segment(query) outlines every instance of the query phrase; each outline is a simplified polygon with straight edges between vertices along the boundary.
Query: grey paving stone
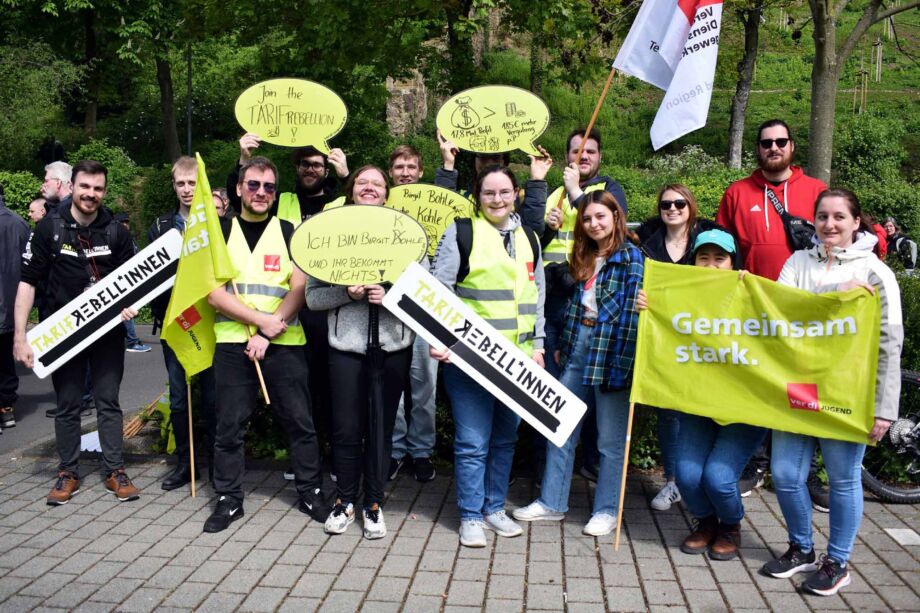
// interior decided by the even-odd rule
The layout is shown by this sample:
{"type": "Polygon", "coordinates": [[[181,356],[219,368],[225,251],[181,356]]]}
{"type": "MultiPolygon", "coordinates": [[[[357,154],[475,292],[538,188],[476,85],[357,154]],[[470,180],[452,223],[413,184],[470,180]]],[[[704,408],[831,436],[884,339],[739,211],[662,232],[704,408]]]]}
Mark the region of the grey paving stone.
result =
{"type": "Polygon", "coordinates": [[[456,554],[456,549],[449,551],[429,550],[424,553],[419,564],[418,570],[431,571],[450,571],[453,567],[456,554]]]}
{"type": "Polygon", "coordinates": [[[339,574],[333,586],[334,590],[366,592],[373,582],[377,575],[376,569],[370,568],[349,567],[339,574]]]}
{"type": "Polygon", "coordinates": [[[255,587],[249,594],[240,607],[239,611],[271,612],[276,609],[287,594],[287,590],[283,588],[269,587],[255,587]]]}
{"type": "Polygon", "coordinates": [[[766,604],[755,586],[748,583],[727,583],[719,585],[722,591],[726,600],[731,608],[765,608],[766,604]]]}
{"type": "Polygon", "coordinates": [[[217,587],[216,591],[220,592],[249,593],[262,577],[263,571],[253,570],[233,569],[217,587]]]}
{"type": "Polygon", "coordinates": [[[543,561],[533,561],[529,564],[528,569],[527,579],[530,584],[556,584],[561,585],[563,578],[563,571],[561,559],[549,562],[543,561]]]}
{"type": "Polygon", "coordinates": [[[68,585],[74,579],[74,575],[49,572],[34,580],[22,588],[19,592],[20,595],[27,596],[34,596],[44,598],[49,597],[68,585]]]}
{"type": "Polygon", "coordinates": [[[289,588],[293,587],[304,572],[303,566],[275,564],[260,581],[260,586],[289,588]]]}
{"type": "Polygon", "coordinates": [[[339,573],[349,559],[345,556],[340,554],[324,553],[318,553],[314,558],[308,568],[309,573],[339,573]]]}
{"type": "Polygon", "coordinates": [[[456,562],[453,571],[453,580],[485,581],[489,575],[490,563],[490,559],[461,559],[456,562]]]}
{"type": "Polygon", "coordinates": [[[485,582],[479,581],[455,581],[450,582],[446,605],[476,606],[482,606],[486,586],[485,582]]]}
{"type": "Polygon", "coordinates": [[[442,596],[446,594],[448,585],[450,580],[450,574],[446,572],[438,572],[418,571],[414,576],[409,592],[414,595],[442,596]]]}
{"type": "Polygon", "coordinates": [[[120,577],[140,579],[148,579],[158,572],[168,561],[166,558],[158,558],[146,556],[142,556],[129,564],[119,573],[120,577]]]}
{"type": "Polygon", "coordinates": [[[681,592],[680,585],[676,581],[660,581],[651,580],[647,581],[643,581],[642,584],[646,592],[649,604],[672,605],[684,605],[685,602],[681,592]]]}
{"type": "Polygon", "coordinates": [[[577,578],[567,578],[565,588],[567,596],[568,602],[580,602],[603,603],[603,591],[600,582],[595,579],[577,578]]]}
{"type": "Polygon", "coordinates": [[[278,610],[279,613],[311,613],[317,610],[320,605],[321,600],[317,599],[291,597],[287,597],[282,603],[278,610]]]}
{"type": "Polygon", "coordinates": [[[189,578],[189,581],[203,583],[210,583],[215,584],[221,582],[233,568],[235,564],[234,562],[215,560],[208,560],[199,566],[192,574],[189,578]]]}
{"type": "Polygon", "coordinates": [[[17,595],[10,598],[0,604],[0,613],[21,613],[25,611],[29,611],[35,609],[42,601],[42,597],[20,596],[17,595]]]}
{"type": "Polygon", "coordinates": [[[221,592],[215,592],[210,594],[206,600],[205,600],[196,611],[204,613],[223,613],[234,610],[243,600],[244,594],[221,592]]]}
{"type": "Polygon", "coordinates": [[[187,608],[193,609],[199,606],[212,590],[214,586],[210,584],[189,582],[186,582],[176,588],[163,603],[164,606],[187,608]]]}
{"type": "Polygon", "coordinates": [[[357,609],[364,595],[357,592],[331,591],[318,610],[324,613],[352,613],[357,609]]]}
{"type": "Polygon", "coordinates": [[[282,551],[278,550],[264,549],[257,548],[250,551],[239,563],[238,568],[243,569],[268,569],[280,556],[282,551]]]}
{"type": "Polygon", "coordinates": [[[90,600],[93,601],[119,603],[126,599],[133,592],[142,585],[141,579],[119,578],[113,578],[101,586],[96,592],[91,595],[90,600]]]}
{"type": "Polygon", "coordinates": [[[632,612],[643,612],[647,611],[647,607],[645,603],[645,599],[639,587],[614,587],[609,586],[605,587],[607,598],[608,608],[613,611],[632,612]]]}
{"type": "Polygon", "coordinates": [[[123,602],[118,607],[118,611],[145,613],[156,609],[161,601],[168,595],[169,590],[155,588],[141,587],[135,591],[123,602]]]}
{"type": "Polygon", "coordinates": [[[306,567],[312,560],[319,550],[319,547],[314,545],[303,545],[293,544],[286,549],[278,561],[279,564],[289,564],[298,565],[306,567]]]}
{"type": "Polygon", "coordinates": [[[29,560],[11,569],[8,574],[12,576],[31,578],[37,578],[56,567],[60,564],[60,560],[56,558],[46,557],[34,557],[29,560]]]}
{"type": "Polygon", "coordinates": [[[912,610],[920,610],[920,596],[913,590],[909,586],[887,586],[879,592],[884,599],[886,603],[894,609],[903,611],[912,610]]]}
{"type": "Polygon", "coordinates": [[[338,576],[334,574],[325,574],[306,572],[295,585],[291,592],[290,596],[316,598],[322,599],[326,594],[338,576]]]}
{"type": "Polygon", "coordinates": [[[418,558],[414,556],[396,555],[390,553],[386,558],[380,570],[380,574],[384,576],[397,577],[411,577],[418,563],[418,558]]]}
{"type": "Polygon", "coordinates": [[[403,609],[404,613],[429,613],[433,611],[439,611],[444,601],[443,598],[435,596],[411,595],[405,601],[403,609]]]}
{"type": "Polygon", "coordinates": [[[145,583],[146,586],[170,589],[174,589],[183,583],[195,570],[195,568],[175,565],[170,563],[162,568],[145,583]]]}
{"type": "Polygon", "coordinates": [[[602,566],[603,572],[604,585],[611,587],[639,587],[639,579],[635,565],[629,564],[606,564],[602,566]]]}
{"type": "Polygon", "coordinates": [[[692,590],[688,589],[684,591],[684,595],[689,605],[690,610],[694,613],[706,613],[727,610],[727,606],[718,590],[692,590]]]}
{"type": "Polygon", "coordinates": [[[524,577],[515,575],[511,576],[497,575],[493,575],[489,580],[487,592],[487,603],[494,599],[500,599],[521,600],[525,593],[525,584],[524,577]]]}
{"type": "Polygon", "coordinates": [[[373,584],[367,595],[367,600],[389,602],[402,602],[410,583],[410,579],[399,577],[388,577],[380,576],[373,584]]]}
{"type": "Polygon", "coordinates": [[[564,590],[562,584],[554,585],[538,585],[528,584],[525,605],[527,609],[560,610],[564,607],[564,590]]]}

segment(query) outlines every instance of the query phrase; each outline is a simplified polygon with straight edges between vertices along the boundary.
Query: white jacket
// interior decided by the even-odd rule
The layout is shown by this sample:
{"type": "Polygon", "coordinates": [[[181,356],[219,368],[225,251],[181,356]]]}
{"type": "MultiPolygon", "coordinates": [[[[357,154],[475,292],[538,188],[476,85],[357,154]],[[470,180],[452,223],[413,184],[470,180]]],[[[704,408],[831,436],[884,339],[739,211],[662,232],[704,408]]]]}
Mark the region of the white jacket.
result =
{"type": "Polygon", "coordinates": [[[830,262],[824,245],[819,245],[807,250],[795,251],[782,268],[778,283],[818,293],[836,291],[839,285],[851,280],[867,282],[878,290],[881,301],[881,327],[878,368],[876,382],[875,417],[893,421],[897,419],[901,384],[900,359],[904,333],[903,329],[900,292],[894,273],[876,257],[872,250],[877,242],[876,236],[860,232],[852,245],[848,249],[832,248],[830,262]]]}

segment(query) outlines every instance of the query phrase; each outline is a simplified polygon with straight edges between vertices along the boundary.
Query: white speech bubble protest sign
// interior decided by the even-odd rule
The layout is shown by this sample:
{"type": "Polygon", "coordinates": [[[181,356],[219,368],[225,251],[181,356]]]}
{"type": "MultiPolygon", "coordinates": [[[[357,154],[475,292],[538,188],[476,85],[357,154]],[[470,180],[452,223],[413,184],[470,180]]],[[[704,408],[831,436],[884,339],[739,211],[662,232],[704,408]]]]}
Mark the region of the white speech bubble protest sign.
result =
{"type": "Polygon", "coordinates": [[[556,446],[563,446],[586,411],[586,405],[527,355],[476,314],[453,293],[417,263],[411,263],[386,295],[382,304],[434,347],[450,349],[452,362],[514,411],[556,446]]]}
{"type": "Polygon", "coordinates": [[[152,243],[94,285],[27,332],[27,340],[34,352],[34,372],[40,378],[46,377],[115,326],[121,324],[120,313],[125,308],[139,309],[160,294],[172,287],[182,248],[182,234],[174,228],[152,243]]]}

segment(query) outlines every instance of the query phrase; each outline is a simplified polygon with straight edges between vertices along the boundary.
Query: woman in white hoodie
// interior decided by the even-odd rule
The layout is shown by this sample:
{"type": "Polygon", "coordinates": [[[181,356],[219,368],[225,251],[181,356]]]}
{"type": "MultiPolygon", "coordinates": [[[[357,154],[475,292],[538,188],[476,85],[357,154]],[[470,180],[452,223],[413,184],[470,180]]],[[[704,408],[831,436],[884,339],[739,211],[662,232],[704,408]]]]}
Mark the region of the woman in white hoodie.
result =
{"type": "MultiPolygon", "coordinates": [[[[827,597],[850,583],[847,563],[858,531],[863,509],[861,466],[865,444],[773,431],[771,468],[777,497],[787,524],[790,546],[783,556],[764,565],[762,572],[772,577],[786,578],[803,571],[815,571],[801,584],[804,590],[827,597]],[[812,536],[811,505],[806,482],[810,460],[816,444],[820,444],[830,487],[830,532],[827,553],[816,562],[812,536]]],[[[895,275],[872,252],[878,238],[864,221],[857,197],[846,189],[828,189],[819,194],[815,207],[816,247],[796,252],[787,260],[778,279],[779,283],[819,293],[863,287],[871,293],[879,292],[881,300],[881,328],[875,402],[875,423],[868,439],[879,442],[897,416],[900,387],[900,357],[903,335],[900,294],[895,275]]]]}

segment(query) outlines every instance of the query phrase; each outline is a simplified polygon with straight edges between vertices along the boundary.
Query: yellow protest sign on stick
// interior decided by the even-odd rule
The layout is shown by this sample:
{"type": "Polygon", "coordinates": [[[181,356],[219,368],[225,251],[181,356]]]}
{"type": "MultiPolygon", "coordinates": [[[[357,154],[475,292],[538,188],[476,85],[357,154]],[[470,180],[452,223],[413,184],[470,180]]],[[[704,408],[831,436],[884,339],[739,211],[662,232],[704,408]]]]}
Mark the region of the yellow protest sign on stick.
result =
{"type": "Polygon", "coordinates": [[[477,153],[501,153],[519,149],[534,155],[541,155],[533,143],[548,127],[550,116],[549,110],[543,100],[529,91],[517,87],[498,85],[488,85],[465,90],[448,99],[437,114],[436,125],[444,137],[450,139],[460,148],[477,153]]]}
{"type": "Polygon", "coordinates": [[[342,130],[347,120],[347,110],[341,98],[329,88],[308,80],[283,78],[264,81],[249,87],[238,97],[235,107],[235,117],[244,130],[257,134],[266,142],[287,147],[296,147],[312,145],[324,153],[329,153],[328,140],[342,130]]]}
{"type": "Polygon", "coordinates": [[[386,206],[407,214],[421,224],[427,235],[429,243],[428,255],[433,256],[441,237],[446,229],[458,218],[467,218],[473,216],[473,205],[468,199],[453,191],[438,186],[426,184],[406,184],[392,188],[387,199],[386,206]]]}
{"type": "Polygon", "coordinates": [[[372,284],[395,281],[410,263],[420,261],[427,253],[428,241],[425,231],[417,221],[405,214],[391,208],[369,205],[346,205],[321,212],[301,224],[293,234],[290,245],[291,255],[296,265],[308,275],[328,283],[340,285],[372,284]]]}

